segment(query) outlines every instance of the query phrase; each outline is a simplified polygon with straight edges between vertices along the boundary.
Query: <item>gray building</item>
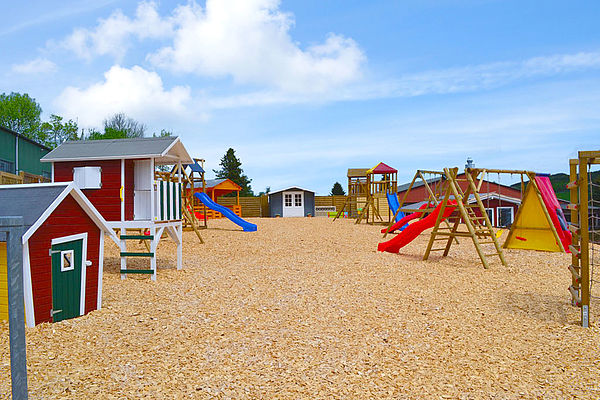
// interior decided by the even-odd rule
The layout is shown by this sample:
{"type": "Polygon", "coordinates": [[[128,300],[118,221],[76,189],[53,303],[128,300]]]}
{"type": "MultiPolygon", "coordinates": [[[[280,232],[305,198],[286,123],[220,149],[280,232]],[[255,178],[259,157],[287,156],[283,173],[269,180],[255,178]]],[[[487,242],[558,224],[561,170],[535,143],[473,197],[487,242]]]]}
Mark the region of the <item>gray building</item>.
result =
{"type": "Polygon", "coordinates": [[[269,215],[272,217],[280,216],[281,217],[298,217],[315,216],[315,192],[296,186],[293,186],[269,193],[269,207],[270,211],[269,215]]]}

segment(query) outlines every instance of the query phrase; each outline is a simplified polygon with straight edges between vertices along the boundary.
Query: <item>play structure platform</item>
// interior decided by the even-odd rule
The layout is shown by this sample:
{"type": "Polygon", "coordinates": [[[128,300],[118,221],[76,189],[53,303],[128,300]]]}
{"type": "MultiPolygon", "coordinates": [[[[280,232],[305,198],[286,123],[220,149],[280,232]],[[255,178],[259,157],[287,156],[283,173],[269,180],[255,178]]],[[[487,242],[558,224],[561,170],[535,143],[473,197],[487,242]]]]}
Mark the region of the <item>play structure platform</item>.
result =
{"type": "Polygon", "coordinates": [[[195,193],[194,196],[207,207],[212,210],[219,212],[233,222],[239,226],[242,227],[244,232],[250,232],[257,231],[257,227],[256,225],[246,221],[238,216],[230,209],[215,202],[205,193],[195,193]]]}

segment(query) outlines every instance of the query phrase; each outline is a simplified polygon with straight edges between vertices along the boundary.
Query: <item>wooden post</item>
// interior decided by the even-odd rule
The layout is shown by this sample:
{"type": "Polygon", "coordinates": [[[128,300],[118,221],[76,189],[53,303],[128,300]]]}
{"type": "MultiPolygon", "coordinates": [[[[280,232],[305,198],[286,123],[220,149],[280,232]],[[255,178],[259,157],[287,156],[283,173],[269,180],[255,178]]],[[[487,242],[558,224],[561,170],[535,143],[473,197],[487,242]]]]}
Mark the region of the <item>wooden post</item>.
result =
{"type": "Polygon", "coordinates": [[[581,239],[580,244],[581,280],[581,318],[583,327],[589,327],[590,283],[589,256],[589,226],[588,215],[589,211],[588,194],[588,157],[582,156],[582,152],[579,152],[579,179],[580,183],[579,192],[579,198],[580,202],[579,207],[579,214],[581,239]]]}

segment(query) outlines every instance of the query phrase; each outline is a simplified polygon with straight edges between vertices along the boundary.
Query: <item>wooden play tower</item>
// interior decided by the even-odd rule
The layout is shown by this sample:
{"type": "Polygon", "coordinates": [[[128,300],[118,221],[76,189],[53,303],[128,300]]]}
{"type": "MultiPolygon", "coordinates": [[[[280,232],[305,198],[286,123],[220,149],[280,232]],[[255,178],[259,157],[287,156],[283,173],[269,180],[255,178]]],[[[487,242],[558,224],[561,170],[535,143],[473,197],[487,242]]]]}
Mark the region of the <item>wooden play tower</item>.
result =
{"type": "Polygon", "coordinates": [[[389,220],[392,216],[389,210],[386,195],[397,193],[397,170],[381,162],[374,167],[370,169],[359,168],[349,169],[347,174],[348,180],[348,190],[346,199],[344,205],[338,212],[334,220],[338,218],[346,211],[351,218],[356,218],[355,223],[359,225],[363,220],[371,224],[377,222],[388,222],[383,219],[382,214],[386,214],[381,211],[386,207],[389,220]]]}

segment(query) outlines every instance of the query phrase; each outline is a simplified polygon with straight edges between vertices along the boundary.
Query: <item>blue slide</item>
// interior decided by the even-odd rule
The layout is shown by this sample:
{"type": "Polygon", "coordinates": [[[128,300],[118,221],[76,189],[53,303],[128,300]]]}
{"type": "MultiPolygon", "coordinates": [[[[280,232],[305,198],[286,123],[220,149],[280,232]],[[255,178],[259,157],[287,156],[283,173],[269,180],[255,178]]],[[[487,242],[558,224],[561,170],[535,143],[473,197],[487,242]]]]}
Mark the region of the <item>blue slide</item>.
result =
{"type": "Polygon", "coordinates": [[[219,212],[225,216],[230,220],[239,226],[243,228],[243,231],[248,232],[257,231],[257,226],[244,220],[231,211],[229,208],[223,206],[216,203],[205,193],[195,193],[194,196],[200,200],[205,206],[211,209],[219,212]]]}
{"type": "MultiPolygon", "coordinates": [[[[386,194],[389,206],[389,207],[392,213],[396,213],[399,207],[399,203],[398,198],[396,193],[390,194],[392,193],[388,193],[386,194]]],[[[400,210],[396,216],[395,221],[396,222],[397,222],[401,220],[401,219],[405,217],[405,214],[401,211],[400,210]]],[[[408,223],[401,228],[400,229],[401,231],[405,229],[408,225],[408,223]]]]}

